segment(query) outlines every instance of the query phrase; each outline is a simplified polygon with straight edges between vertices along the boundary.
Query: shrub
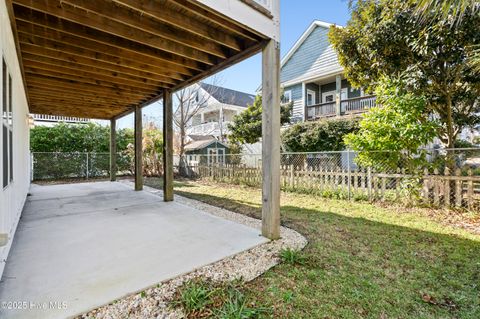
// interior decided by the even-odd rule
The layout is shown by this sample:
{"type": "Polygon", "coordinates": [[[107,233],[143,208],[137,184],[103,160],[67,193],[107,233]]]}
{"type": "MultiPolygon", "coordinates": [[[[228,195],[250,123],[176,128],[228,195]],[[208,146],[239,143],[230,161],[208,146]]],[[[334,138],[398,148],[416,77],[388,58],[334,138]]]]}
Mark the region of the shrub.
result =
{"type": "Polygon", "coordinates": [[[341,120],[336,120],[309,122],[298,123],[286,129],[282,135],[282,141],[285,151],[290,152],[308,152],[331,151],[340,151],[346,148],[342,138],[347,134],[358,131],[358,120],[354,119],[339,119],[341,120]]]}

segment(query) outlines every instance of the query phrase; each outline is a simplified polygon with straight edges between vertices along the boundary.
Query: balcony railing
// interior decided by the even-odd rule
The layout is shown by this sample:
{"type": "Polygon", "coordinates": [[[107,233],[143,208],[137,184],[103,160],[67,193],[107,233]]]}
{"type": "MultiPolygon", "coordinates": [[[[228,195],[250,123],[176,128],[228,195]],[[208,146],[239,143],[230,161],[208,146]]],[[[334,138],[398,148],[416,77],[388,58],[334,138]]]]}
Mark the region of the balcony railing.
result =
{"type": "Polygon", "coordinates": [[[61,116],[50,115],[42,114],[32,114],[34,121],[45,122],[55,122],[76,123],[88,123],[90,120],[86,118],[73,117],[61,116]]]}
{"type": "Polygon", "coordinates": [[[310,120],[314,120],[320,118],[332,116],[336,116],[336,102],[334,101],[332,102],[322,103],[309,106],[308,107],[308,119],[310,120]]]}
{"type": "MultiPolygon", "coordinates": [[[[376,96],[366,96],[362,97],[358,97],[340,101],[340,115],[347,115],[351,114],[362,113],[375,106],[376,106],[376,96]]],[[[336,116],[337,114],[337,109],[336,102],[335,101],[308,106],[308,113],[307,120],[315,120],[321,118],[336,116]]]]}
{"type": "Polygon", "coordinates": [[[199,135],[216,135],[220,134],[220,129],[222,129],[224,135],[227,132],[228,128],[229,121],[224,121],[221,128],[219,122],[211,122],[197,125],[193,126],[188,129],[188,134],[199,135]]]}
{"type": "Polygon", "coordinates": [[[366,96],[362,97],[352,98],[347,100],[341,101],[341,110],[346,114],[361,112],[364,112],[370,108],[376,106],[376,96],[366,96]]]}

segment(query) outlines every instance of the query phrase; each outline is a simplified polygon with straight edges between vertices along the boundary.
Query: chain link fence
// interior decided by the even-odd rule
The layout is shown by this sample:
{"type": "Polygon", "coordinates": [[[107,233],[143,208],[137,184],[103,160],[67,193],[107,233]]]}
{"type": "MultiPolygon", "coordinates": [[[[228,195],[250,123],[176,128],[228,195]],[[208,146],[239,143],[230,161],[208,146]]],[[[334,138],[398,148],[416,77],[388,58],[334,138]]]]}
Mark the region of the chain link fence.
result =
{"type": "MultiPolygon", "coordinates": [[[[281,153],[281,190],[293,192],[309,193],[329,198],[342,199],[399,202],[410,205],[422,204],[439,207],[466,207],[473,210],[480,210],[480,149],[424,149],[413,155],[405,152],[378,152],[360,153],[351,151],[302,153],[281,153]]],[[[262,176],[262,155],[221,155],[207,155],[185,156],[185,167],[180,167],[180,160],[177,160],[177,174],[183,178],[200,179],[224,183],[241,184],[261,188],[262,176]]]]}
{"type": "MultiPolygon", "coordinates": [[[[31,155],[32,171],[32,180],[52,180],[75,179],[84,179],[106,177],[110,176],[110,157],[109,153],[90,153],[76,152],[72,153],[48,152],[33,152],[31,155]]],[[[133,163],[130,155],[122,153],[117,153],[117,175],[133,175],[133,163]]]]}
{"type": "MultiPolygon", "coordinates": [[[[480,149],[425,149],[413,155],[405,152],[378,152],[360,153],[351,151],[303,153],[282,153],[280,174],[282,191],[309,193],[329,198],[340,199],[400,202],[406,204],[442,207],[464,207],[475,211],[480,211],[480,149]]],[[[243,154],[230,155],[221,153],[215,153],[211,155],[185,155],[182,161],[178,156],[174,156],[175,178],[190,179],[202,179],[215,182],[261,187],[262,181],[262,154],[247,155],[243,154]]],[[[109,153],[32,153],[32,180],[108,177],[109,173],[109,153]]],[[[117,157],[118,175],[133,175],[133,159],[131,155],[119,153],[117,157]]],[[[151,175],[161,174],[161,158],[150,159],[144,158],[145,167],[157,168],[144,170],[144,174],[151,175]]]]}

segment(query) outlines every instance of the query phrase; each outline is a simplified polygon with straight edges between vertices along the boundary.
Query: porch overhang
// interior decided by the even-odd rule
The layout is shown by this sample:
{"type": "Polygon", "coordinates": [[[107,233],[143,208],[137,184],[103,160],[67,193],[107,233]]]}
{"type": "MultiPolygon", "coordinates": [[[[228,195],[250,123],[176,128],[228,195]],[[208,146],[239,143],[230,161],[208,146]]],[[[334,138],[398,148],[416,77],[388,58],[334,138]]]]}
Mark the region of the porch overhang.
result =
{"type": "MultiPolygon", "coordinates": [[[[182,0],[161,0],[151,1],[129,0],[7,0],[13,28],[17,38],[17,48],[24,75],[25,86],[31,113],[94,118],[99,119],[114,119],[134,111],[136,107],[149,104],[161,98],[165,90],[172,92],[202,79],[261,51],[267,41],[277,35],[267,35],[268,28],[276,29],[271,16],[250,6],[251,11],[263,17],[254,20],[263,24],[254,27],[240,23],[228,16],[228,7],[222,2],[218,11],[213,8],[216,4],[207,5],[208,1],[182,0]]],[[[228,0],[239,6],[244,6],[253,1],[228,0]]]]}

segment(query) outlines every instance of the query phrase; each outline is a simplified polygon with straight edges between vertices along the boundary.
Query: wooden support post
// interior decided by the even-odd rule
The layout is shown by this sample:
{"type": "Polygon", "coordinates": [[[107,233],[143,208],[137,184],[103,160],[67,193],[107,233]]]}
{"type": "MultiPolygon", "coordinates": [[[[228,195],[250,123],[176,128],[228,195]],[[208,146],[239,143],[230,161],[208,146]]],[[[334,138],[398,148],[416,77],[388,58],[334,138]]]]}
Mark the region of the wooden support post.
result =
{"type": "Polygon", "coordinates": [[[342,114],[341,105],[341,82],[342,80],[340,75],[337,75],[336,78],[336,115],[339,116],[342,114]]]}
{"type": "Polygon", "coordinates": [[[274,40],[270,40],[263,50],[262,55],[262,126],[262,175],[263,179],[262,196],[262,235],[270,239],[278,239],[280,236],[280,79],[280,50],[279,43],[274,40]]]}
{"type": "Polygon", "coordinates": [[[116,135],[116,121],[115,119],[111,119],[110,128],[110,178],[111,182],[116,181],[117,165],[116,161],[117,159],[116,135]]]}
{"type": "Polygon", "coordinates": [[[163,168],[164,172],[163,177],[163,186],[164,202],[173,201],[173,116],[172,93],[168,90],[164,90],[163,95],[163,163],[163,168]]]}
{"type": "Polygon", "coordinates": [[[135,150],[135,191],[139,191],[143,190],[143,174],[142,159],[143,155],[142,144],[142,128],[143,130],[142,121],[142,110],[140,106],[136,106],[134,116],[135,142],[134,140],[135,150]]]}

